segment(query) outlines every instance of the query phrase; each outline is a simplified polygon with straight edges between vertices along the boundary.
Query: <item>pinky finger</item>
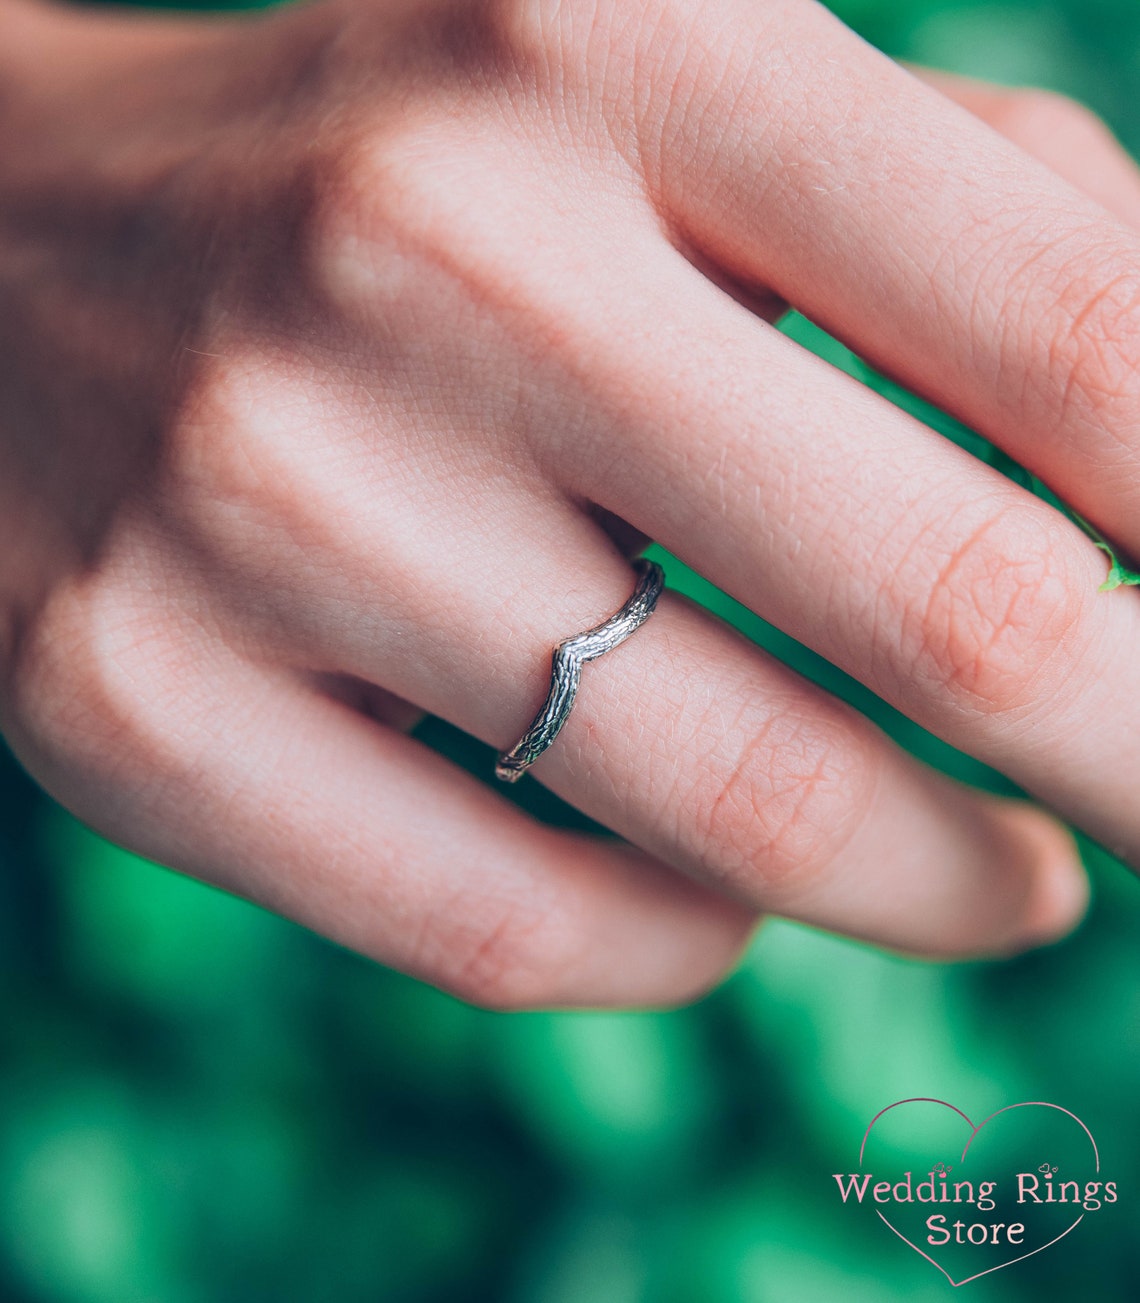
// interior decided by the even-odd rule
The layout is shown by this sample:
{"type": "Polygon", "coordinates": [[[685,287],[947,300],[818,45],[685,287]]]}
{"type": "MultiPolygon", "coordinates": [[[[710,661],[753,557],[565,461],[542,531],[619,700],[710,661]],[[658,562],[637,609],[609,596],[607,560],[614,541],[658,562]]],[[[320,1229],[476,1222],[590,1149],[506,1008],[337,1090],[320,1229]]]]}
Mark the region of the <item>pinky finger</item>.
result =
{"type": "Polygon", "coordinates": [[[418,742],[291,675],[265,671],[224,654],[225,665],[208,665],[181,655],[156,656],[151,644],[144,666],[131,666],[131,651],[106,659],[95,715],[46,746],[15,729],[12,739],[25,764],[54,795],[102,832],[151,858],[264,904],[336,941],[480,1005],[494,1008],[655,1006],[691,1000],[713,985],[735,961],[755,923],[755,912],[696,884],[629,846],[546,828],[418,742]],[[177,701],[179,716],[149,723],[139,701],[139,674],[148,678],[145,700],[177,701]],[[114,736],[114,758],[84,754],[87,739],[114,736]],[[177,683],[157,683],[163,666],[177,667],[177,683]]]}

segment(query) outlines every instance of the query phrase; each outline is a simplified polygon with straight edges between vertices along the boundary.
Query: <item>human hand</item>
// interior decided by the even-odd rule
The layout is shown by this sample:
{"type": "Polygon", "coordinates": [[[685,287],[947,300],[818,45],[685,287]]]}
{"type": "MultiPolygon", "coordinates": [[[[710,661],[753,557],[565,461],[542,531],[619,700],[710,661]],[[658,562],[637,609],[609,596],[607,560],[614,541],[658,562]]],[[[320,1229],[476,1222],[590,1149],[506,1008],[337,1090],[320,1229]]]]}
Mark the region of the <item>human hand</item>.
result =
{"type": "Polygon", "coordinates": [[[997,766],[1057,810],[1140,863],[1136,711],[1122,694],[1138,632],[1135,594],[1097,595],[1104,557],[1059,514],[779,335],[767,323],[789,300],[883,368],[983,431],[1125,547],[1138,548],[1137,235],[1069,182],[1134,220],[1140,201],[1128,161],[1064,102],[951,83],[923,86],[805,0],[698,8],[684,1],[413,0],[386,9],[337,0],[246,19],[193,22],[0,9],[20,31],[0,63],[5,144],[0,164],[0,329],[8,370],[0,389],[0,726],[30,771],[85,820],[142,853],[252,897],[378,959],[489,1005],[662,1003],[695,995],[729,965],[761,910],[926,954],[1003,951],[1056,936],[1081,912],[1085,889],[1068,836],[1040,812],[968,792],[908,758],[865,721],[674,595],[622,649],[592,665],[569,723],[534,775],[633,843],[628,848],[547,830],[403,734],[425,709],[500,747],[515,741],[544,695],[550,646],[617,610],[633,585],[625,556],[648,536],[948,740],[997,766]],[[1067,181],[950,103],[945,91],[1019,136],[1067,181]],[[1033,135],[1042,111],[1075,125],[1077,147],[1033,135]]]}

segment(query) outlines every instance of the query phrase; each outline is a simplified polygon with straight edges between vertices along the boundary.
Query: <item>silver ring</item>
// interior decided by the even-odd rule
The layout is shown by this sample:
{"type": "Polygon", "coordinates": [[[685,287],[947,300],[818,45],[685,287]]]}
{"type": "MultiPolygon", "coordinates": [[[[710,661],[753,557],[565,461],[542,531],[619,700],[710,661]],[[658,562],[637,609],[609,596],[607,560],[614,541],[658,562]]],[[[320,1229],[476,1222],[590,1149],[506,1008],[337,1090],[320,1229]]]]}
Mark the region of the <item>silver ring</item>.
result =
{"type": "Polygon", "coordinates": [[[639,579],[632,596],[618,612],[600,625],[560,642],[553,650],[550,688],[544,705],[524,735],[515,746],[499,755],[495,768],[496,777],[506,782],[515,783],[554,741],[568,718],[580,684],[583,664],[596,659],[620,645],[636,631],[652,613],[664,585],[664,572],[658,564],[643,558],[633,564],[639,579]]]}

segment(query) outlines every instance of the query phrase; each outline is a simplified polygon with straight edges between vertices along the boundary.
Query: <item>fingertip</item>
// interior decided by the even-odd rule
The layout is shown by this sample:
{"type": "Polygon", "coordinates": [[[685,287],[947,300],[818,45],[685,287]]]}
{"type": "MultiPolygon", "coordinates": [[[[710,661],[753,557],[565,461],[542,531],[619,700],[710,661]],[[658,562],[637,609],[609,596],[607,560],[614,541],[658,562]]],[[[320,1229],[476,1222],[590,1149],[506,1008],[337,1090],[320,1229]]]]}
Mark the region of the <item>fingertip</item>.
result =
{"type": "Polygon", "coordinates": [[[1090,897],[1089,881],[1081,861],[1076,841],[1067,827],[1039,808],[1025,803],[1014,803],[1007,808],[1006,818],[1017,827],[1032,860],[1032,882],[1023,927],[1022,948],[1032,948],[1053,943],[1070,934],[1079,924],[1087,913],[1090,897]]]}
{"type": "Polygon", "coordinates": [[[1003,936],[973,955],[977,958],[1006,958],[1061,940],[1077,927],[1089,906],[1089,885],[1075,840],[1066,826],[1036,805],[1026,801],[986,797],[1003,879],[1017,890],[1009,899],[1008,925],[1003,936]]]}
{"type": "Polygon", "coordinates": [[[1074,837],[1065,825],[1031,802],[972,793],[973,822],[978,837],[962,887],[968,886],[974,902],[962,915],[943,913],[941,931],[935,943],[903,951],[945,961],[990,961],[1007,959],[1060,940],[1077,927],[1089,906],[1089,885],[1074,837]]]}

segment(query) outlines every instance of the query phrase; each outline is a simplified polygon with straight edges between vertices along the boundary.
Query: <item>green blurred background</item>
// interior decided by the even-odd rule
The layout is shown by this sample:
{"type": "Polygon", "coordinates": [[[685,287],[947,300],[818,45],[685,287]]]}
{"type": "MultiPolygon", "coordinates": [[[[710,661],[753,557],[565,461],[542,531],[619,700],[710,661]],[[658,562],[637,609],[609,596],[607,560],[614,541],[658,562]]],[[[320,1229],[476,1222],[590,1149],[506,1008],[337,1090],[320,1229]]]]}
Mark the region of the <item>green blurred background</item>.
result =
{"type": "MultiPolygon", "coordinates": [[[[780,922],[765,928],[740,972],[696,1008],[653,1014],[498,1015],[481,1012],[346,953],[258,909],[143,863],[95,838],[41,794],[0,751],[0,1299],[36,1303],[501,1300],[505,1303],[809,1303],[945,1299],[952,1287],[882,1226],[840,1205],[830,1173],[854,1170],[863,1129],[881,1107],[904,1096],[939,1095],[979,1118],[1008,1103],[1039,1098],[1067,1106],[1088,1122],[1122,1197],[1048,1252],[966,1286],[972,1300],[1136,1299],[1140,1056],[1140,984],[1135,981],[1140,885],[1099,851],[1087,848],[1097,896],[1088,923],[1067,943],[1010,963],[942,967],[909,962],[780,922]]],[[[1135,0],[1068,0],[1001,4],[919,0],[835,0],[836,12],[890,54],[1003,81],[1053,86],[1093,104],[1133,149],[1140,145],[1140,4],[1135,0]]],[[[962,776],[1000,787],[1001,781],[939,747],[673,565],[671,576],[801,667],[868,706],[889,728],[962,776]]],[[[421,731],[438,745],[488,772],[488,752],[433,722],[421,731]]],[[[855,360],[796,318],[786,328],[875,384],[855,360]]],[[[523,782],[548,818],[573,817],[523,782]]],[[[969,435],[927,412],[944,431],[969,443],[969,435]]]]}

